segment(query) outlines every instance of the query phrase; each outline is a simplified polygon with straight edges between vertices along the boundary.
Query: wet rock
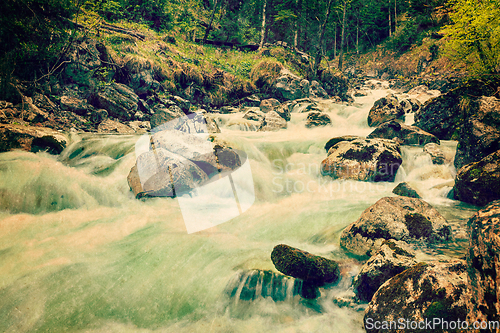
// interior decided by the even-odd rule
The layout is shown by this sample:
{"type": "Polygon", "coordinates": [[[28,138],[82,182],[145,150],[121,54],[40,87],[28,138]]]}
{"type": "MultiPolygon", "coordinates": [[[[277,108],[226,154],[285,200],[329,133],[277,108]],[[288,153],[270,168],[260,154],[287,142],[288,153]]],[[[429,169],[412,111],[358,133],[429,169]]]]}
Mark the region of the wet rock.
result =
{"type": "Polygon", "coordinates": [[[329,98],[329,96],[328,94],[322,86],[318,81],[312,80],[310,86],[309,90],[309,94],[311,97],[327,99],[329,98]]]}
{"type": "Polygon", "coordinates": [[[222,114],[228,114],[235,113],[239,112],[239,109],[235,107],[228,106],[224,106],[220,108],[219,112],[222,114]]]}
{"type": "Polygon", "coordinates": [[[369,302],[381,285],[391,278],[409,268],[417,264],[414,254],[404,248],[406,247],[397,243],[404,243],[391,240],[384,242],[376,253],[364,264],[359,273],[353,280],[353,287],[356,294],[360,300],[369,302]]]}
{"type": "Polygon", "coordinates": [[[146,121],[132,121],[128,123],[128,126],[132,129],[137,133],[140,134],[144,134],[148,132],[151,128],[150,122],[146,121]]]}
{"type": "Polygon", "coordinates": [[[422,240],[427,243],[434,243],[447,241],[451,235],[451,229],[447,222],[439,212],[426,202],[416,198],[397,196],[399,197],[386,197],[381,199],[365,210],[357,221],[349,225],[341,234],[340,242],[341,246],[355,255],[364,256],[369,255],[380,248],[381,244],[386,240],[392,239],[408,242],[414,242],[418,240],[422,240]]]}
{"type": "Polygon", "coordinates": [[[321,112],[310,112],[307,117],[307,118],[305,126],[308,128],[322,126],[331,125],[332,121],[329,115],[325,113],[321,112]]]}
{"type": "Polygon", "coordinates": [[[400,104],[403,109],[405,112],[406,113],[417,113],[420,108],[422,104],[418,99],[414,98],[407,98],[409,99],[405,99],[401,100],[400,104]]]}
{"type": "Polygon", "coordinates": [[[153,115],[152,115],[150,120],[151,126],[151,128],[155,128],[160,126],[175,119],[185,116],[185,115],[182,111],[178,106],[171,106],[169,109],[165,108],[157,109],[153,115]]]}
{"type": "Polygon", "coordinates": [[[428,143],[440,143],[439,139],[433,135],[418,128],[419,127],[410,126],[393,121],[389,121],[380,125],[371,133],[367,137],[368,139],[373,138],[377,138],[392,139],[397,138],[401,140],[402,144],[407,145],[424,145],[428,143]]]}
{"type": "Polygon", "coordinates": [[[468,313],[467,320],[472,323],[477,320],[482,321],[500,321],[500,283],[498,279],[500,275],[498,263],[500,262],[500,201],[495,201],[472,216],[468,223],[470,238],[470,242],[467,257],[467,271],[470,293],[468,300],[468,313]]]}
{"type": "Polygon", "coordinates": [[[281,302],[301,293],[302,285],[302,281],[298,280],[294,278],[267,270],[263,270],[251,269],[253,270],[241,271],[234,275],[226,286],[225,291],[229,298],[236,300],[251,301],[261,298],[270,298],[276,302],[281,302]]]}
{"type": "Polygon", "coordinates": [[[9,150],[20,149],[31,152],[46,151],[52,154],[59,154],[66,147],[68,140],[64,135],[57,131],[43,127],[37,127],[12,124],[0,124],[0,152],[11,151],[9,150]]]}
{"type": "Polygon", "coordinates": [[[375,102],[373,107],[370,109],[368,117],[368,124],[370,127],[374,127],[391,120],[397,119],[403,116],[405,112],[403,108],[399,103],[398,99],[393,95],[389,95],[380,99],[375,102]]]}
{"type": "Polygon", "coordinates": [[[457,170],[467,164],[478,161],[490,154],[500,149],[500,100],[494,97],[486,97],[482,96],[477,102],[470,103],[468,113],[473,115],[466,118],[458,139],[459,143],[455,157],[454,164],[457,170]]]}
{"type": "Polygon", "coordinates": [[[485,205],[492,201],[500,199],[500,149],[479,161],[463,166],[458,172],[455,180],[454,193],[455,199],[465,202],[480,206],[485,205]]]}
{"type": "Polygon", "coordinates": [[[287,121],[290,121],[291,119],[291,112],[292,108],[290,103],[285,102],[277,107],[274,111],[280,115],[281,117],[287,121]]]}
{"type": "Polygon", "coordinates": [[[309,90],[310,84],[308,80],[302,79],[297,76],[292,74],[288,72],[289,73],[283,73],[276,81],[274,85],[276,93],[276,98],[280,100],[292,100],[309,97],[309,90]]]}
{"type": "Polygon", "coordinates": [[[248,96],[242,99],[241,104],[245,106],[252,107],[259,107],[261,102],[260,98],[256,95],[250,95],[252,96],[248,96]]]}
{"type": "Polygon", "coordinates": [[[156,148],[155,150],[146,152],[137,157],[136,165],[131,170],[127,178],[128,183],[137,198],[148,196],[153,197],[157,196],[166,197],[173,197],[190,191],[208,180],[207,174],[199,168],[196,164],[181,156],[173,153],[162,148],[156,148]]]}
{"type": "Polygon", "coordinates": [[[255,121],[261,121],[264,119],[265,115],[263,112],[256,108],[251,108],[250,110],[246,111],[244,115],[243,116],[244,119],[255,121]]]}
{"type": "MultiPolygon", "coordinates": [[[[465,262],[461,260],[453,260],[448,262],[420,263],[406,270],[385,282],[374,295],[365,312],[364,323],[366,332],[403,332],[417,331],[418,327],[409,326],[404,329],[395,325],[400,323],[418,325],[420,321],[424,321],[423,327],[429,332],[442,332],[441,325],[433,327],[425,326],[425,320],[433,322],[435,318],[442,321],[464,321],[468,312],[466,301],[468,297],[466,289],[467,276],[465,262]],[[389,327],[391,321],[393,326],[389,327]],[[376,321],[379,325],[375,326],[376,321]]],[[[455,332],[459,331],[456,327],[452,329],[445,329],[444,332],[455,332]]]]}
{"type": "Polygon", "coordinates": [[[49,114],[45,110],[38,107],[33,103],[33,98],[29,97],[23,97],[23,103],[16,105],[16,109],[20,111],[16,116],[28,122],[35,123],[39,123],[43,122],[49,118],[49,114]]]}
{"type": "Polygon", "coordinates": [[[271,254],[271,259],[277,270],[284,274],[306,281],[315,286],[322,286],[328,283],[333,283],[338,281],[340,277],[340,272],[338,264],[334,261],[323,257],[314,255],[305,251],[282,244],[275,246],[271,254]]]}
{"type": "Polygon", "coordinates": [[[98,129],[98,133],[109,133],[128,134],[134,134],[135,130],[128,126],[117,121],[109,119],[105,120],[99,124],[98,129]]]}
{"type": "Polygon", "coordinates": [[[415,115],[415,123],[414,125],[436,136],[441,140],[459,139],[465,120],[472,115],[468,110],[468,104],[475,99],[470,96],[490,96],[495,93],[494,89],[479,81],[473,80],[460,87],[452,90],[447,93],[432,99],[426,102],[415,115]]]}
{"type": "Polygon", "coordinates": [[[379,139],[357,139],[352,141],[343,141],[339,142],[330,148],[328,157],[321,162],[321,169],[322,175],[328,175],[334,178],[349,179],[364,181],[393,181],[398,169],[402,162],[401,154],[399,144],[391,140],[379,139]]]}
{"type": "Polygon", "coordinates": [[[336,137],[335,137],[331,139],[326,143],[324,149],[325,147],[326,152],[329,153],[330,148],[334,146],[338,143],[342,141],[353,141],[358,139],[362,139],[362,138],[358,136],[348,135],[344,135],[346,136],[336,137]]]}
{"type": "Polygon", "coordinates": [[[267,112],[274,111],[281,103],[276,99],[272,98],[270,99],[266,99],[261,101],[260,106],[260,111],[264,113],[269,113],[267,112]]]}
{"type": "Polygon", "coordinates": [[[420,196],[417,191],[411,187],[411,185],[406,182],[401,182],[403,183],[399,183],[393,190],[392,193],[402,196],[414,198],[421,198],[421,194],[420,196]]]}
{"type": "Polygon", "coordinates": [[[111,83],[113,84],[101,87],[89,97],[89,103],[99,109],[103,109],[107,110],[109,115],[115,118],[126,121],[129,120],[133,120],[134,116],[138,109],[138,104],[139,98],[128,86],[117,83],[111,83]]]}
{"type": "Polygon", "coordinates": [[[263,120],[261,125],[258,130],[259,131],[277,131],[281,129],[285,129],[287,128],[287,124],[286,120],[281,117],[278,113],[274,111],[269,111],[265,116],[264,120],[263,120]]]}
{"type": "Polygon", "coordinates": [[[423,151],[431,156],[431,157],[433,164],[441,165],[444,164],[445,158],[445,156],[443,152],[436,143],[429,143],[424,146],[424,147],[423,151]]]}
{"type": "Polygon", "coordinates": [[[172,96],[170,99],[171,101],[175,103],[175,105],[179,106],[181,109],[185,114],[190,113],[191,106],[191,102],[178,96],[172,96]]]}

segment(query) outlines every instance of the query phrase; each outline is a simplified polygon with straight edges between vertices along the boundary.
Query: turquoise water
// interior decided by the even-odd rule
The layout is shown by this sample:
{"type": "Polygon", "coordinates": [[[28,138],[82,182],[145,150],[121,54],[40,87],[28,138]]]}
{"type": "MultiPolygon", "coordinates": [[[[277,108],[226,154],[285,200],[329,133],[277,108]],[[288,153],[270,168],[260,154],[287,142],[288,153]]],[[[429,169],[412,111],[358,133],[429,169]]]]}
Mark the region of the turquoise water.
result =
{"type": "MultiPolygon", "coordinates": [[[[236,218],[201,232],[187,234],[177,199],[157,198],[137,201],[129,190],[126,178],[135,161],[134,146],[139,136],[101,135],[72,135],[70,146],[59,156],[17,151],[0,154],[0,315],[0,331],[11,332],[342,332],[362,332],[363,306],[339,307],[333,299],[352,295],[348,284],[361,265],[338,248],[341,230],[357,219],[363,211],[382,197],[391,195],[396,183],[365,183],[349,181],[332,181],[319,175],[319,164],[327,156],[322,146],[332,137],[345,134],[366,135],[371,131],[366,124],[366,116],[373,101],[387,92],[381,90],[359,99],[354,106],[325,105],[334,120],[333,127],[310,129],[304,127],[305,114],[294,114],[287,130],[270,133],[233,130],[222,126],[221,138],[249,155],[256,197],[252,207],[236,218]],[[339,285],[320,289],[321,297],[314,301],[307,301],[296,295],[278,303],[269,298],[235,302],[228,297],[225,287],[238,273],[250,269],[275,270],[270,259],[272,248],[280,242],[340,261],[344,278],[339,285]]],[[[415,182],[426,195],[426,200],[437,207],[452,223],[457,240],[427,251],[427,257],[463,256],[465,243],[464,224],[476,209],[446,199],[446,183],[453,179],[454,171],[451,166],[436,167],[418,159],[418,148],[404,148],[404,172],[397,177],[415,182]]],[[[221,115],[223,124],[242,116],[237,115],[221,115]]],[[[452,154],[455,147],[450,143],[445,145],[452,154]]]]}

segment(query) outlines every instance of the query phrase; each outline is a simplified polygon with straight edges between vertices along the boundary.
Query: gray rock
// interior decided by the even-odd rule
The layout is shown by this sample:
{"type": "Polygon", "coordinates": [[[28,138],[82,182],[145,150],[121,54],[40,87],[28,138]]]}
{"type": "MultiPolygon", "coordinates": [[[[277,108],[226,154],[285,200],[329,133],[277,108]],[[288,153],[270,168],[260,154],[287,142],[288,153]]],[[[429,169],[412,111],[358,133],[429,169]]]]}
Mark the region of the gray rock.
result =
{"type": "Polygon", "coordinates": [[[500,100],[494,97],[486,97],[482,96],[477,102],[470,104],[469,113],[473,115],[464,120],[464,124],[461,130],[458,139],[459,143],[455,157],[454,164],[457,170],[467,164],[478,161],[490,154],[500,149],[500,100]]]}
{"type": "Polygon", "coordinates": [[[310,85],[309,81],[300,78],[290,73],[282,75],[276,80],[275,85],[276,97],[281,100],[292,100],[309,97],[309,89],[310,85]]]}
{"type": "Polygon", "coordinates": [[[470,243],[467,255],[467,272],[470,295],[467,301],[468,308],[467,319],[469,322],[480,321],[499,321],[500,287],[498,278],[500,275],[498,263],[500,260],[499,256],[500,252],[500,201],[495,201],[472,216],[468,223],[470,238],[470,243]]]}
{"type": "Polygon", "coordinates": [[[129,134],[134,134],[135,130],[128,126],[117,121],[109,119],[106,119],[99,124],[98,129],[98,133],[110,133],[129,134]]]}
{"type": "Polygon", "coordinates": [[[261,101],[260,106],[260,111],[263,113],[267,113],[270,111],[275,111],[275,110],[281,103],[276,99],[272,98],[270,99],[266,99],[261,101]]]}
{"type": "Polygon", "coordinates": [[[427,243],[434,243],[446,241],[450,238],[451,233],[451,229],[447,222],[441,214],[429,204],[419,199],[399,196],[397,197],[386,197],[379,200],[373,205],[365,210],[357,221],[349,225],[341,234],[340,243],[343,248],[356,255],[365,256],[377,251],[385,240],[393,239],[408,242],[414,242],[421,239],[427,243]]]}
{"type": "Polygon", "coordinates": [[[90,96],[89,101],[95,108],[107,110],[109,115],[124,121],[132,120],[138,109],[138,104],[139,98],[128,86],[117,83],[111,83],[113,84],[101,87],[90,96]]]}
{"type": "Polygon", "coordinates": [[[401,154],[399,144],[391,140],[379,139],[357,139],[352,141],[343,141],[339,142],[330,148],[328,157],[321,162],[321,171],[323,175],[328,175],[334,178],[349,179],[364,181],[393,181],[398,169],[402,162],[401,154]]]}
{"type": "Polygon", "coordinates": [[[421,195],[413,188],[406,182],[401,182],[403,183],[399,183],[393,190],[392,193],[402,196],[414,198],[421,198],[421,195]]]}
{"type": "Polygon", "coordinates": [[[182,112],[182,110],[177,106],[173,106],[169,108],[167,108],[157,109],[153,115],[152,115],[150,120],[151,126],[151,128],[155,128],[160,126],[171,121],[182,117],[186,115],[182,112]]]}
{"type": "Polygon", "coordinates": [[[60,104],[62,110],[65,110],[73,112],[80,115],[86,115],[90,107],[91,108],[92,108],[87,102],[86,100],[79,99],[75,97],[65,95],[61,97],[60,104]]]}
{"type": "Polygon", "coordinates": [[[391,120],[397,119],[401,117],[405,114],[403,107],[399,103],[398,99],[393,95],[389,95],[380,99],[375,102],[373,107],[370,109],[368,117],[368,124],[370,127],[374,127],[391,120]]]}
{"type": "Polygon", "coordinates": [[[265,117],[265,115],[263,112],[256,108],[253,108],[249,110],[243,115],[244,120],[245,119],[250,120],[257,121],[261,122],[265,117]]]}
{"type": "Polygon", "coordinates": [[[43,127],[38,127],[9,124],[0,124],[0,152],[10,151],[16,149],[20,149],[31,152],[47,151],[52,154],[59,154],[66,147],[68,140],[64,135],[57,131],[43,127]]]}
{"type": "Polygon", "coordinates": [[[424,145],[428,143],[440,143],[439,139],[433,135],[420,129],[420,128],[399,123],[395,121],[389,121],[383,123],[377,127],[374,131],[367,136],[368,139],[372,138],[376,138],[391,139],[397,138],[401,140],[400,142],[405,145],[424,145]]]}
{"type": "Polygon", "coordinates": [[[443,152],[436,143],[429,143],[424,146],[424,147],[423,151],[431,156],[431,157],[433,164],[441,165],[444,164],[445,158],[445,156],[443,152]]]}
{"type": "Polygon", "coordinates": [[[327,99],[329,98],[329,96],[328,94],[322,86],[318,81],[312,80],[310,86],[309,90],[309,94],[311,97],[327,99]]]}
{"type": "Polygon", "coordinates": [[[480,206],[485,205],[492,201],[500,199],[500,149],[479,161],[468,164],[459,169],[455,180],[454,193],[455,199],[465,202],[480,206]]]}
{"type": "Polygon", "coordinates": [[[388,240],[383,243],[378,251],[364,264],[359,273],[353,280],[353,287],[356,294],[360,300],[369,302],[381,285],[391,278],[416,264],[415,255],[410,251],[406,250],[404,245],[393,240],[388,240]]]}
{"type": "Polygon", "coordinates": [[[307,118],[305,126],[309,128],[314,127],[330,125],[332,121],[329,115],[325,113],[321,112],[310,112],[307,117],[307,118]]]}
{"type": "Polygon", "coordinates": [[[278,113],[274,111],[269,111],[265,116],[264,120],[263,120],[261,125],[258,130],[259,131],[261,132],[266,131],[277,131],[281,129],[285,129],[287,128],[287,124],[286,120],[281,117],[278,113]]]}
{"type": "MultiPolygon", "coordinates": [[[[365,311],[364,324],[366,332],[413,332],[418,331],[415,327],[407,326],[403,329],[395,330],[401,322],[406,325],[413,322],[417,325],[426,319],[432,323],[436,320],[452,322],[464,321],[468,313],[466,302],[468,298],[466,284],[467,278],[465,261],[461,260],[453,260],[448,262],[420,263],[406,270],[385,282],[377,291],[365,311]],[[372,324],[379,322],[378,326],[372,324]],[[393,326],[389,329],[391,321],[393,326]]],[[[441,324],[426,330],[430,332],[434,331],[447,332],[458,332],[457,328],[441,330],[441,324]]]]}

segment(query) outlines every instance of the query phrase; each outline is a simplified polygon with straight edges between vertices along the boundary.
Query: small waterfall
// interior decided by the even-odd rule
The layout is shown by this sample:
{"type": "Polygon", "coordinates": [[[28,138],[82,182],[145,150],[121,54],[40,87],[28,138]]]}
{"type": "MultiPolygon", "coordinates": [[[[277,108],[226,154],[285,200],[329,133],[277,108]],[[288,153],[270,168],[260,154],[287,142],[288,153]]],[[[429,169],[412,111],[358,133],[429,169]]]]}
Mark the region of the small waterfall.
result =
{"type": "Polygon", "coordinates": [[[242,271],[238,272],[229,282],[226,287],[226,294],[237,304],[239,300],[248,301],[253,301],[259,298],[271,298],[273,301],[278,302],[289,300],[295,296],[300,294],[302,287],[302,281],[297,279],[286,276],[267,270],[255,270],[242,271]]]}

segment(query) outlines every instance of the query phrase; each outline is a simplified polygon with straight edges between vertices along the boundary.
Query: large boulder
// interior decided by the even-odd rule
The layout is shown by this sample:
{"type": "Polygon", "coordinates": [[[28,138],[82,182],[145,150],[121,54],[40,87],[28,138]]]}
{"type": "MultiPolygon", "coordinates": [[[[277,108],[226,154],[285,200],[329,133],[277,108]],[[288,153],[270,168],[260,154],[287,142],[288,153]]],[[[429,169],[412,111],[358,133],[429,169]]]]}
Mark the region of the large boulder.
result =
{"type": "Polygon", "coordinates": [[[467,269],[470,293],[469,300],[468,314],[467,318],[469,322],[480,321],[494,321],[498,322],[500,319],[500,269],[499,265],[500,259],[500,201],[495,201],[483,209],[477,212],[468,222],[470,238],[469,247],[467,255],[467,269]]]}
{"type": "Polygon", "coordinates": [[[395,96],[391,94],[376,101],[373,106],[370,110],[368,116],[368,124],[370,127],[374,127],[391,120],[397,119],[401,117],[405,114],[404,108],[400,104],[398,100],[395,96]]]}
{"type": "Polygon", "coordinates": [[[482,82],[473,80],[462,86],[452,90],[440,96],[431,99],[426,102],[415,115],[415,126],[435,135],[441,140],[457,139],[460,137],[461,129],[466,119],[471,116],[468,110],[468,104],[475,99],[471,96],[492,96],[496,91],[482,82]]]}
{"type": "Polygon", "coordinates": [[[269,111],[266,115],[259,128],[258,131],[277,131],[281,129],[285,129],[287,128],[287,124],[286,120],[281,117],[278,113],[274,111],[269,111]]]}
{"type": "Polygon", "coordinates": [[[384,242],[380,248],[363,266],[358,274],[353,281],[353,287],[356,294],[360,300],[369,302],[381,285],[391,278],[416,264],[415,255],[410,251],[406,250],[404,246],[400,246],[399,242],[391,240],[384,242]]]}
{"type": "Polygon", "coordinates": [[[133,120],[138,109],[138,103],[139,99],[132,89],[125,85],[117,83],[112,83],[111,85],[107,85],[99,88],[89,97],[89,101],[95,108],[107,110],[109,115],[124,121],[133,120]]]}
{"type": "Polygon", "coordinates": [[[340,243],[343,248],[356,255],[363,256],[369,255],[378,250],[384,241],[392,239],[410,242],[423,241],[427,243],[434,243],[443,242],[449,240],[451,235],[451,229],[444,217],[434,208],[426,202],[416,198],[399,196],[397,197],[386,197],[381,199],[365,210],[357,221],[349,225],[341,234],[340,243]]]}
{"type": "Polygon", "coordinates": [[[459,332],[461,328],[468,328],[462,326],[468,313],[466,304],[468,297],[466,285],[467,281],[466,266],[464,260],[454,260],[447,262],[420,263],[406,270],[385,282],[375,294],[365,311],[364,320],[365,331],[372,333],[385,332],[435,332],[459,332]]]}
{"type": "Polygon", "coordinates": [[[27,126],[12,124],[0,124],[0,152],[11,151],[9,150],[20,149],[31,152],[46,151],[52,154],[59,154],[66,147],[68,140],[64,135],[59,132],[49,128],[41,127],[27,126]]]}
{"type": "Polygon", "coordinates": [[[349,89],[349,79],[340,72],[335,72],[331,70],[326,70],[321,73],[321,81],[324,89],[329,96],[338,96],[342,100],[346,101],[349,100],[347,93],[349,89]]]}
{"type": "Polygon", "coordinates": [[[321,171],[323,175],[328,175],[334,178],[349,179],[364,181],[393,181],[402,160],[399,144],[391,140],[379,139],[358,139],[351,141],[340,141],[329,149],[328,156],[321,164],[321,171]]]}
{"type": "Polygon", "coordinates": [[[338,281],[340,277],[339,265],[335,261],[319,256],[307,252],[284,244],[276,245],[271,254],[271,259],[277,270],[286,275],[294,277],[311,283],[317,286],[322,286],[328,283],[333,283],[338,281]]]}
{"type": "Polygon", "coordinates": [[[62,110],[65,110],[73,112],[79,115],[87,115],[89,109],[93,107],[87,103],[87,101],[73,96],[63,95],[60,100],[60,105],[62,110]]]}
{"type": "Polygon", "coordinates": [[[487,204],[492,201],[500,199],[500,149],[479,161],[463,166],[458,172],[455,181],[454,191],[455,199],[477,205],[482,206],[487,204]]]}
{"type": "Polygon", "coordinates": [[[247,110],[243,116],[243,118],[248,120],[257,121],[261,122],[265,117],[265,114],[257,108],[251,107],[248,111],[247,110]]]}
{"type": "Polygon", "coordinates": [[[310,112],[307,117],[305,126],[308,128],[315,127],[330,125],[332,121],[329,115],[325,113],[321,112],[310,112]]]}
{"type": "Polygon", "coordinates": [[[377,127],[374,131],[367,136],[367,138],[378,138],[391,139],[398,138],[402,144],[407,145],[424,145],[428,143],[440,143],[439,139],[435,136],[429,133],[424,131],[417,127],[405,125],[395,121],[389,121],[383,123],[377,127]]]}
{"type": "Polygon", "coordinates": [[[402,196],[414,198],[421,198],[421,196],[409,183],[405,182],[401,182],[393,189],[392,193],[402,196]]]}
{"type": "Polygon", "coordinates": [[[282,76],[278,77],[275,83],[276,98],[280,100],[292,100],[309,97],[309,90],[310,84],[308,80],[302,79],[299,77],[290,73],[286,73],[282,72],[282,76]]]}
{"type": "Polygon", "coordinates": [[[454,162],[455,167],[458,169],[467,164],[478,161],[490,154],[500,149],[500,100],[494,97],[486,97],[482,96],[477,102],[470,103],[469,112],[472,116],[468,117],[465,120],[458,139],[459,143],[457,149],[454,162]]]}

